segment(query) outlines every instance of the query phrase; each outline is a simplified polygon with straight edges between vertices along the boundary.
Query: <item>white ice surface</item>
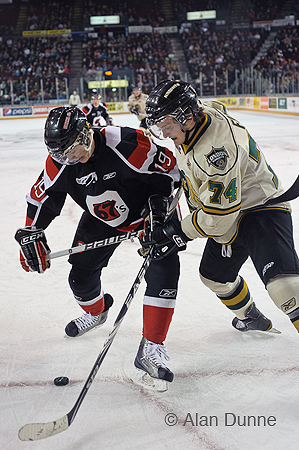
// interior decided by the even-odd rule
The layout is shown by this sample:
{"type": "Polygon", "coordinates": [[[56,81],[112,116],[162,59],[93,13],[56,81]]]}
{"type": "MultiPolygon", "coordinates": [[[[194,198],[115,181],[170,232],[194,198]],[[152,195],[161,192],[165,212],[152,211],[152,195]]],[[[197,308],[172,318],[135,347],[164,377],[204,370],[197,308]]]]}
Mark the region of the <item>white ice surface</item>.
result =
{"type": "MultiPolygon", "coordinates": [[[[297,450],[299,438],[299,336],[287,317],[274,306],[257,275],[250,259],[244,264],[241,273],[246,280],[259,308],[272,319],[274,326],[281,330],[281,335],[239,333],[231,327],[232,315],[210,291],[202,285],[198,277],[198,268],[205,240],[192,241],[181,255],[181,274],[177,306],[166,343],[171,360],[168,364],[176,376],[166,393],[147,392],[128,381],[141,336],[143,283],[140,288],[106,357],[71,427],[63,433],[42,441],[22,442],[17,438],[19,428],[29,422],[46,422],[60,418],[72,408],[112,326],[142,262],[136,251],[139,244],[126,242],[116,251],[103,275],[103,289],[113,295],[115,303],[104,326],[77,339],[65,338],[64,327],[72,319],[82,314],[72,297],[67,280],[69,265],[65,256],[52,261],[52,268],[42,275],[24,272],[19,265],[18,246],[14,239],[15,230],[23,225],[26,207],[25,196],[43,168],[46,152],[43,142],[43,127],[45,119],[0,120],[0,209],[2,217],[0,224],[0,262],[1,292],[0,347],[0,450],[130,450],[150,449],[193,450],[297,450]],[[245,426],[224,424],[225,413],[232,413],[243,421],[244,416],[274,416],[270,426],[264,424],[245,426]],[[55,387],[52,380],[57,376],[69,376],[70,384],[65,387],[55,387]],[[164,423],[167,413],[177,414],[178,424],[170,427],[164,423]],[[203,422],[196,426],[196,412],[199,416],[215,416],[210,426],[203,422]]],[[[266,155],[268,162],[281,178],[287,189],[299,174],[299,117],[232,111],[231,115],[245,124],[266,155]]],[[[60,215],[45,232],[53,252],[69,247],[81,210],[69,199],[60,215]]],[[[295,243],[299,246],[299,203],[292,201],[295,243]]],[[[114,124],[138,126],[136,116],[114,115],[114,124]]],[[[186,205],[182,201],[182,211],[186,214],[186,205]]]]}

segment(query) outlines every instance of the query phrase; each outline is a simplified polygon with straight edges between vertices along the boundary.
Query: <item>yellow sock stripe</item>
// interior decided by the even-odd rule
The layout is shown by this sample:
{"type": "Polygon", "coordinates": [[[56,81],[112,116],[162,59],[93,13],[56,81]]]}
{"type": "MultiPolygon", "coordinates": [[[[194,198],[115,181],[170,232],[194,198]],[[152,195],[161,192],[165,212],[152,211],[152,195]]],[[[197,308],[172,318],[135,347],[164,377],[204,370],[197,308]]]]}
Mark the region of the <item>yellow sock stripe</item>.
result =
{"type": "Polygon", "coordinates": [[[224,305],[233,310],[239,309],[246,305],[248,302],[250,298],[250,293],[247,285],[245,281],[243,279],[243,287],[239,293],[233,297],[228,299],[224,298],[220,298],[220,299],[224,305]]]}
{"type": "Polygon", "coordinates": [[[294,321],[292,321],[292,322],[294,326],[297,330],[299,333],[299,319],[298,319],[294,321]]]}

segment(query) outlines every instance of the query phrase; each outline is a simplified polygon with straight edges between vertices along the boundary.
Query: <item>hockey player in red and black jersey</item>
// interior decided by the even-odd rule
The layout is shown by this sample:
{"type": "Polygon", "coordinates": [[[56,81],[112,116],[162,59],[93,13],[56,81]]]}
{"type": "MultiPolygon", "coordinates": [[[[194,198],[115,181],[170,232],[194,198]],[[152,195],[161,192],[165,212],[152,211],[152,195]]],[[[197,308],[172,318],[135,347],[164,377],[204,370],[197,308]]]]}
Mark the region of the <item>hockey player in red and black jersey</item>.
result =
{"type": "Polygon", "coordinates": [[[92,127],[100,127],[101,125],[100,121],[102,116],[105,121],[106,121],[106,125],[113,125],[112,119],[109,115],[107,105],[101,101],[101,95],[94,93],[91,97],[91,102],[82,108],[83,113],[85,114],[88,121],[92,127]]]}
{"type": "MultiPolygon", "coordinates": [[[[154,144],[142,131],[126,127],[109,126],[93,130],[82,111],[75,107],[59,107],[53,109],[46,120],[44,137],[49,153],[43,171],[27,196],[27,211],[26,226],[16,231],[16,238],[21,246],[21,265],[27,271],[36,271],[41,274],[50,266],[49,255],[50,251],[44,231],[61,211],[68,194],[84,210],[73,240],[73,246],[83,243],[87,243],[122,234],[127,231],[137,229],[143,230],[144,222],[142,212],[149,199],[156,199],[165,206],[174,189],[180,185],[180,177],[175,158],[170,150],[154,144]]],[[[164,343],[174,311],[179,274],[179,260],[176,250],[164,259],[153,259],[145,275],[147,285],[143,305],[143,336],[134,364],[142,373],[146,372],[155,379],[172,381],[173,375],[165,364],[161,356],[168,357],[164,343]]],[[[73,337],[79,336],[106,321],[108,310],[113,302],[111,295],[104,293],[100,278],[103,267],[107,266],[109,260],[118,245],[117,244],[71,255],[68,260],[72,266],[69,277],[70,287],[78,304],[84,311],[82,316],[71,321],[65,328],[66,335],[73,337]]],[[[166,216],[162,210],[161,219],[166,216]]]]}

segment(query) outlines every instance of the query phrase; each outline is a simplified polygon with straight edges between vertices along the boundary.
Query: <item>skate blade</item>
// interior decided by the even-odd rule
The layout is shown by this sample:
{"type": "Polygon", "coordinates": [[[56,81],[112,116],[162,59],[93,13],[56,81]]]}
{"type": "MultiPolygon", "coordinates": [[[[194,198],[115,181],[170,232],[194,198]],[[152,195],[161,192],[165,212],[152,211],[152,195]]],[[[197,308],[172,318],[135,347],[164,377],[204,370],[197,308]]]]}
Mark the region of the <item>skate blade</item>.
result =
{"type": "MultiPolygon", "coordinates": [[[[269,328],[271,329],[265,330],[252,330],[250,329],[242,332],[248,334],[246,333],[252,334],[250,333],[255,333],[270,334],[281,334],[281,331],[273,327],[269,328]]],[[[240,331],[242,330],[237,330],[240,331]]]]}
{"type": "Polygon", "coordinates": [[[136,368],[134,372],[131,374],[130,379],[134,384],[144,388],[148,390],[160,392],[164,392],[168,390],[168,383],[166,380],[154,378],[152,377],[142,370],[136,368]]]}
{"type": "Polygon", "coordinates": [[[273,327],[272,327],[268,330],[265,331],[269,333],[282,334],[280,333],[282,332],[277,329],[273,327]]]}

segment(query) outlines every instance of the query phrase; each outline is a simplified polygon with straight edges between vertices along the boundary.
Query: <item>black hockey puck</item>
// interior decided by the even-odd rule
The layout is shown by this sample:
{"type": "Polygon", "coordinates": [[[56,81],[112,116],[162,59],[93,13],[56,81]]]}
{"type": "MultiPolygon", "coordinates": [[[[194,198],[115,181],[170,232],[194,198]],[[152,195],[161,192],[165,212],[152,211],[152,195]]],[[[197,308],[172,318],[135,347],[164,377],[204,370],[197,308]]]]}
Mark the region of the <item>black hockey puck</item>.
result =
{"type": "Polygon", "coordinates": [[[69,382],[69,378],[67,377],[62,376],[60,377],[56,377],[54,380],[54,384],[57,386],[64,386],[68,384],[69,382]]]}

